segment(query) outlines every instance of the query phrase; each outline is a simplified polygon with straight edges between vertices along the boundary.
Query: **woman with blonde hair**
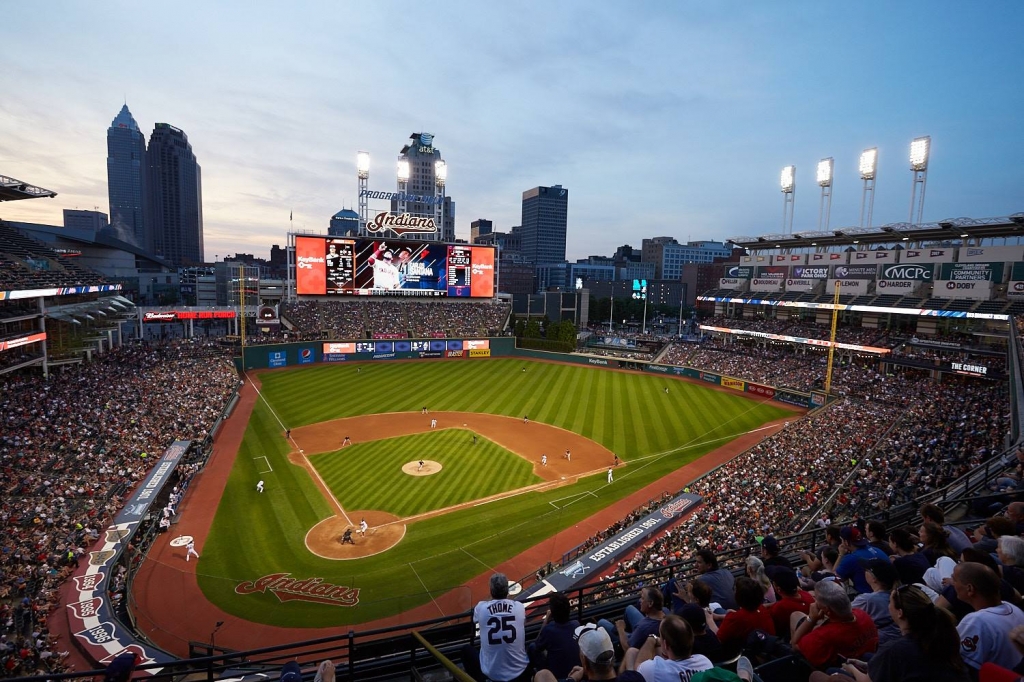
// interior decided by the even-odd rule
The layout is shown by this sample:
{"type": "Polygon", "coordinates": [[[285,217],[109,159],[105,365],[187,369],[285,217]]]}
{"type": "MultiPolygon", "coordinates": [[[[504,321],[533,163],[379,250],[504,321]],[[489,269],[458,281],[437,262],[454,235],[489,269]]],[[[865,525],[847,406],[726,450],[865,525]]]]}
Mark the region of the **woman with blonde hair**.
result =
{"type": "Polygon", "coordinates": [[[752,555],[747,557],[746,562],[746,575],[757,582],[763,587],[765,595],[763,603],[767,605],[775,603],[777,598],[770,580],[766,574],[765,568],[761,559],[752,555]]]}

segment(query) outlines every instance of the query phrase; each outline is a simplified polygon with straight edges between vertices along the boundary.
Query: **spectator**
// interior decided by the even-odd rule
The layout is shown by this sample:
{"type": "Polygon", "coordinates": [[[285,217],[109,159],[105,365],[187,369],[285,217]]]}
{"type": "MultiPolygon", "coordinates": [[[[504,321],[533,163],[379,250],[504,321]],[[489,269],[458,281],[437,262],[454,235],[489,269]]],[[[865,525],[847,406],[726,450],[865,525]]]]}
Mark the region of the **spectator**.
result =
{"type": "Polygon", "coordinates": [[[639,648],[650,634],[657,634],[660,622],[664,616],[662,595],[659,587],[651,585],[640,588],[639,609],[631,605],[626,607],[624,618],[616,620],[614,625],[605,619],[601,619],[598,624],[606,630],[610,636],[614,633],[617,637],[620,648],[624,652],[631,648],[639,648]]]}
{"type": "Polygon", "coordinates": [[[949,541],[950,534],[946,528],[932,521],[925,521],[919,529],[918,534],[920,541],[923,546],[922,552],[928,559],[931,566],[935,566],[940,557],[947,557],[955,561],[960,552],[972,546],[969,542],[959,550],[955,550],[949,541]]]}
{"type": "Polygon", "coordinates": [[[917,547],[909,531],[903,528],[897,528],[890,532],[889,539],[894,549],[895,554],[891,559],[894,567],[897,571],[901,584],[913,584],[922,582],[926,571],[930,566],[929,558],[922,553],[918,552],[917,547]]]}
{"type": "Polygon", "coordinates": [[[953,549],[949,556],[955,557],[966,548],[972,545],[970,538],[961,530],[955,526],[945,525],[945,516],[943,510],[936,505],[928,503],[921,506],[919,511],[924,523],[931,522],[943,528],[947,534],[948,543],[953,549]]]}
{"type": "Polygon", "coordinates": [[[771,582],[765,572],[765,566],[759,558],[752,555],[745,559],[746,575],[760,584],[765,593],[764,602],[767,605],[774,603],[777,597],[772,586],[771,582]]]}
{"type": "Polygon", "coordinates": [[[776,634],[773,620],[763,604],[764,592],[759,583],[747,577],[741,577],[735,580],[735,600],[739,608],[727,614],[716,634],[722,644],[730,655],[734,655],[742,649],[750,633],[758,629],[771,635],[776,634]]]}
{"type": "Polygon", "coordinates": [[[494,573],[489,582],[491,600],[478,602],[474,610],[474,622],[479,625],[480,639],[479,652],[468,644],[463,651],[463,665],[469,675],[478,680],[486,679],[495,682],[524,682],[529,679],[529,662],[525,645],[525,605],[521,602],[509,599],[508,579],[503,573],[494,573]]]}
{"type": "Polygon", "coordinates": [[[574,633],[579,626],[578,620],[570,619],[571,609],[569,600],[561,591],[550,594],[549,609],[545,614],[542,627],[535,642],[531,647],[532,653],[531,657],[537,669],[549,669],[558,679],[563,679],[579,662],[579,647],[574,633]]]}
{"type": "Polygon", "coordinates": [[[1024,538],[1013,535],[1003,535],[998,539],[997,552],[998,558],[1001,564],[1002,576],[1018,593],[1024,594],[1024,570],[1020,567],[1024,566],[1024,538]]]}
{"type": "Polygon", "coordinates": [[[761,544],[762,552],[762,558],[765,568],[775,565],[787,568],[793,568],[792,562],[787,558],[780,556],[780,549],[778,541],[773,536],[768,536],[763,539],[761,544]]]}
{"type": "Polygon", "coordinates": [[[693,653],[705,656],[715,664],[719,663],[727,659],[726,653],[721,643],[714,632],[712,632],[708,625],[709,620],[713,620],[711,616],[710,609],[704,608],[697,604],[687,604],[681,610],[680,616],[689,624],[692,631],[694,640],[692,649],[693,653]]]}
{"type": "Polygon", "coordinates": [[[865,525],[866,536],[870,545],[880,550],[887,556],[892,556],[894,553],[893,549],[886,540],[886,530],[884,524],[879,521],[870,521],[865,525]]]}
{"type": "Polygon", "coordinates": [[[814,601],[813,595],[799,588],[799,581],[794,571],[777,566],[768,567],[767,573],[773,584],[779,599],[768,608],[775,627],[775,634],[787,641],[790,637],[790,624],[792,614],[798,612],[806,615],[814,601]]]}
{"type": "Polygon", "coordinates": [[[658,636],[652,635],[647,638],[639,650],[631,649],[627,654],[624,661],[624,670],[637,670],[646,682],[676,682],[688,679],[698,672],[714,668],[712,662],[704,655],[692,653],[694,635],[687,621],[675,615],[669,615],[661,621],[658,636]]]}
{"type": "Polygon", "coordinates": [[[878,631],[879,641],[879,647],[901,636],[898,626],[895,624],[889,608],[890,594],[899,581],[897,571],[887,559],[873,559],[868,561],[865,570],[865,578],[873,592],[858,595],[852,602],[852,607],[866,612],[872,619],[878,631]]]}
{"type": "Polygon", "coordinates": [[[988,567],[973,562],[960,564],[953,571],[953,585],[958,599],[970,605],[975,611],[964,616],[957,628],[960,640],[960,652],[966,664],[976,671],[987,661],[1009,669],[1016,669],[1024,657],[1012,644],[1009,634],[1013,628],[1024,624],[1024,613],[1017,607],[1003,601],[1000,596],[1000,581],[998,575],[988,567]]]}
{"type": "Polygon", "coordinates": [[[858,658],[876,650],[878,643],[878,632],[870,616],[862,610],[854,609],[843,587],[835,581],[822,581],[815,586],[814,601],[807,616],[793,614],[791,624],[793,647],[800,651],[812,666],[819,669],[839,664],[839,658],[858,658]]]}
{"type": "Polygon", "coordinates": [[[736,609],[736,604],[734,597],[734,578],[731,572],[719,566],[718,560],[714,553],[706,549],[701,549],[696,554],[694,565],[699,574],[698,579],[711,587],[713,600],[718,602],[725,609],[736,609]]]}
{"type": "Polygon", "coordinates": [[[866,563],[870,560],[877,559],[888,561],[888,556],[876,548],[869,545],[867,539],[862,536],[858,528],[854,526],[842,527],[841,534],[842,541],[839,550],[839,560],[835,570],[836,576],[842,580],[850,580],[858,594],[864,594],[872,591],[864,576],[866,563]]]}
{"type": "MultiPolygon", "coordinates": [[[[575,631],[580,653],[580,665],[573,668],[565,679],[573,682],[607,680],[621,682],[645,682],[643,676],[634,671],[625,671],[616,676],[614,648],[611,639],[605,629],[593,624],[582,626],[575,631]]],[[[558,682],[558,679],[547,669],[538,672],[533,682],[558,682]]]]}
{"type": "MultiPolygon", "coordinates": [[[[928,596],[917,587],[906,585],[891,591],[889,608],[902,636],[881,647],[866,665],[867,675],[861,671],[863,661],[851,660],[842,669],[857,682],[968,682],[970,677],[959,651],[959,636],[952,618],[948,612],[934,606],[928,596]]],[[[812,676],[811,682],[821,679],[812,676]]]]}
{"type": "Polygon", "coordinates": [[[1011,536],[1016,535],[1016,527],[1013,521],[1004,516],[994,516],[987,519],[984,525],[978,527],[974,534],[974,541],[973,548],[991,554],[996,552],[998,539],[1003,536],[1011,536]]]}

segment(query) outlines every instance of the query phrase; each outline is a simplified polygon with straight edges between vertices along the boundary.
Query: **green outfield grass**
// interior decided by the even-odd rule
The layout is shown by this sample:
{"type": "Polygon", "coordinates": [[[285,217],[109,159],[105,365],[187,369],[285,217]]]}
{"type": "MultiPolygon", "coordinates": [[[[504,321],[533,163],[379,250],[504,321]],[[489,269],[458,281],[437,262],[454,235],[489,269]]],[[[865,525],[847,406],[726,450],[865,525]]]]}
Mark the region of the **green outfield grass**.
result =
{"type": "MultiPolygon", "coordinates": [[[[456,587],[514,555],[549,539],[556,533],[765,422],[793,414],[780,406],[658,375],[617,372],[583,366],[497,359],[363,364],[360,372],[348,365],[322,365],[261,375],[264,395],[274,413],[261,400],[254,411],[198,565],[198,583],[210,601],[232,615],[252,621],[291,627],[321,627],[360,623],[406,611],[456,587]],[[609,486],[601,474],[555,490],[527,493],[410,524],[402,541],[388,552],[354,561],[329,561],[307,552],[303,537],[312,526],[333,512],[307,473],[289,463],[280,421],[292,427],[355,415],[397,411],[418,412],[424,404],[435,411],[466,411],[524,417],[579,433],[607,447],[628,462],[609,486]],[[296,601],[281,603],[272,593],[235,594],[235,585],[274,573],[290,573],[292,578],[322,577],[326,582],[360,588],[360,602],[353,608],[296,601]],[[267,492],[260,496],[253,487],[258,479],[266,480],[267,492]]],[[[373,495],[395,499],[378,503],[416,509],[448,504],[429,499],[437,493],[424,485],[402,490],[385,483],[376,494],[355,484],[348,490],[341,478],[330,486],[346,508],[374,508],[373,495]]],[[[423,447],[449,432],[440,431],[421,443],[418,436],[348,447],[342,458],[377,448],[400,464],[418,458],[423,447]],[[398,440],[415,450],[386,452],[398,440]]],[[[471,440],[460,429],[462,436],[444,456],[459,458],[445,470],[464,477],[473,460],[471,440]]],[[[514,486],[503,466],[471,469],[495,474],[484,486],[514,486]]],[[[366,464],[367,483],[387,474],[366,464]]],[[[332,455],[312,458],[327,472],[332,455]]],[[[551,547],[557,554],[572,548],[551,547]]]]}
{"type": "Polygon", "coordinates": [[[422,434],[393,438],[356,445],[334,452],[314,456],[309,459],[337,500],[344,500],[345,509],[386,511],[402,518],[451,506],[542,482],[532,471],[532,464],[481,436],[477,445],[472,445],[472,431],[454,428],[422,434]],[[415,477],[402,472],[401,466],[418,458],[441,463],[443,470],[431,476],[415,477]]]}

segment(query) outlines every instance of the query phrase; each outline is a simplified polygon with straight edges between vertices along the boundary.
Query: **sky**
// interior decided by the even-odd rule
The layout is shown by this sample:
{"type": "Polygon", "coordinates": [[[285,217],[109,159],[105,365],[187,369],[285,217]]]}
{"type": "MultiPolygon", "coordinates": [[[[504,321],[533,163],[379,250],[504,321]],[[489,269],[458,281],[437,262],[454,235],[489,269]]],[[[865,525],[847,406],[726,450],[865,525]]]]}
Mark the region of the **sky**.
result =
{"type": "Polygon", "coordinates": [[[0,203],[0,219],[62,224],[62,208],[108,210],[105,132],[125,101],[147,137],[159,121],[184,129],[202,168],[206,259],[242,252],[268,258],[271,244],[285,244],[289,227],[325,233],[331,214],[356,204],[356,151],[371,153],[370,190],[395,191],[395,159],[412,132],[430,132],[448,165],[448,193],[456,203],[456,236],[468,240],[471,221],[487,217],[501,232],[521,223],[521,194],[532,186],[561,184],[569,190],[567,258],[611,254],[617,246],[664,234],[685,242],[782,232],[781,167],[797,167],[794,231],[818,230],[820,192],[813,173],[820,158],[835,157],[830,229],[859,225],[862,185],[856,168],[862,149],[879,148],[874,225],[909,220],[912,179],[908,158],[911,139],[930,134],[932,143],[923,220],[998,217],[1024,211],[1024,52],[1018,47],[1024,2],[668,2],[278,2],[242,1],[156,3],[45,1],[5,5],[0,26],[0,173],[59,192],[57,198],[0,203]]]}

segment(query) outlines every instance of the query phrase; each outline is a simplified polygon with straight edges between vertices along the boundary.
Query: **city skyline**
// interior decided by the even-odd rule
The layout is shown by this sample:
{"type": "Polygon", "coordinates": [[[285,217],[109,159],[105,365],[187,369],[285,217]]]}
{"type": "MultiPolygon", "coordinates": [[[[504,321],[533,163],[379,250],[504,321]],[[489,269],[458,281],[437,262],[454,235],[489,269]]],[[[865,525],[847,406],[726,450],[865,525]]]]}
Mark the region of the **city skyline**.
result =
{"type": "Polygon", "coordinates": [[[618,245],[665,234],[684,242],[781,232],[780,170],[791,163],[798,167],[794,230],[817,230],[819,191],[813,176],[818,159],[835,157],[835,179],[830,228],[858,224],[861,192],[856,166],[862,149],[879,148],[874,225],[907,220],[912,180],[908,160],[911,139],[930,134],[933,147],[923,220],[998,216],[1024,211],[1024,142],[1017,113],[1024,96],[1013,84],[1024,59],[1013,46],[1024,8],[1008,1],[971,6],[947,2],[871,6],[648,4],[639,12],[617,5],[570,2],[544,8],[545,23],[534,12],[456,2],[431,9],[423,41],[415,40],[405,6],[310,3],[298,14],[281,5],[244,13],[241,3],[186,4],[175,26],[159,23],[156,9],[115,2],[100,7],[69,4],[47,14],[12,6],[0,31],[8,51],[0,85],[0,172],[58,191],[58,198],[3,205],[0,218],[60,224],[62,209],[107,207],[105,129],[124,100],[143,130],[162,120],[184,129],[202,157],[206,259],[238,252],[268,254],[271,243],[283,244],[294,211],[294,228],[326,232],[331,216],[344,207],[356,208],[356,151],[371,153],[370,190],[394,191],[396,143],[413,131],[430,131],[443,141],[449,196],[458,197],[456,236],[468,240],[471,221],[486,217],[503,233],[519,222],[523,190],[559,184],[573,189],[567,241],[568,260],[612,252],[618,245]],[[345,41],[324,26],[346,25],[345,41]]]}

